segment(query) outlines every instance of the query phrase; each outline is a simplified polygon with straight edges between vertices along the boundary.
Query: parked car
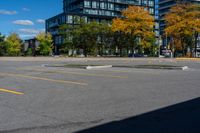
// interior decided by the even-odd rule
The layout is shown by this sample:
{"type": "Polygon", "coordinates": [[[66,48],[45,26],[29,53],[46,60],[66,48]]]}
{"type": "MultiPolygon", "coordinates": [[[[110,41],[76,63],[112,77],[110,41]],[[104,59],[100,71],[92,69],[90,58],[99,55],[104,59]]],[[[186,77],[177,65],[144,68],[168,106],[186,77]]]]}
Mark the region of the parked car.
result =
{"type": "Polygon", "coordinates": [[[137,54],[139,53],[133,54],[132,53],[127,56],[129,57],[146,57],[142,54],[137,54]]]}

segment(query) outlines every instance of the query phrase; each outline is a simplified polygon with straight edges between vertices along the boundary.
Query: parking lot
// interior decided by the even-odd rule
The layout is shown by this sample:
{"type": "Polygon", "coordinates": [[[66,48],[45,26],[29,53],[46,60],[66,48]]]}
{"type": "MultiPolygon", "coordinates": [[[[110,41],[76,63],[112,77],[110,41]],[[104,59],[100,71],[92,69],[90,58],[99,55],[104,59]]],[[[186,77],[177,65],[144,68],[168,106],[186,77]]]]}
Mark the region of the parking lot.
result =
{"type": "Polygon", "coordinates": [[[159,59],[153,58],[149,59],[137,58],[82,58],[62,58],[38,57],[34,58],[29,57],[25,58],[0,58],[0,133],[63,133],[78,132],[83,133],[90,132],[109,133],[113,132],[118,133],[130,132],[131,133],[135,131],[142,132],[152,131],[156,132],[190,132],[199,132],[197,123],[200,119],[200,113],[195,113],[200,111],[200,103],[200,60],[170,59],[159,59]],[[80,67],[73,67],[73,65],[104,65],[123,66],[146,65],[156,65],[168,65],[189,66],[188,70],[174,70],[146,69],[126,67],[119,67],[96,69],[87,70],[80,67]],[[170,126],[174,121],[176,125],[170,126]]]}

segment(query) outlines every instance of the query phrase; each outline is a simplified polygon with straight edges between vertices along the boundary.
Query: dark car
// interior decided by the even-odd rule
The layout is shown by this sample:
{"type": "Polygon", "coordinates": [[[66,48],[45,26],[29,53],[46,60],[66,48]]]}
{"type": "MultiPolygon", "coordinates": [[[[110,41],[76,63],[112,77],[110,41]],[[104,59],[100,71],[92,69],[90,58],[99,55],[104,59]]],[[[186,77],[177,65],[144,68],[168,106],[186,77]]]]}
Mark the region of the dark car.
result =
{"type": "Polygon", "coordinates": [[[132,54],[132,53],[127,56],[129,57],[145,57],[143,56],[145,55],[141,54],[136,53],[138,54],[132,54]]]}

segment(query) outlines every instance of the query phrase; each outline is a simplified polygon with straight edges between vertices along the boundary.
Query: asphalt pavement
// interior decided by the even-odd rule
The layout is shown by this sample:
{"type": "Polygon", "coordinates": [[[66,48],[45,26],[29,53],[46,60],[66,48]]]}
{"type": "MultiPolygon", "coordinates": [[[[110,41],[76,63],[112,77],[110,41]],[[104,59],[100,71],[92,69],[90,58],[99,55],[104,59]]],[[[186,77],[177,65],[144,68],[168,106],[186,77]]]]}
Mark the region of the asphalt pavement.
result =
{"type": "Polygon", "coordinates": [[[37,57],[36,58],[28,57],[26,58],[0,58],[0,133],[69,133],[73,132],[82,133],[131,133],[135,132],[140,133],[146,132],[157,133],[199,133],[200,109],[200,60],[159,59],[155,58],[144,59],[140,58],[135,59],[131,58],[69,58],[37,57]],[[118,67],[86,70],[85,68],[69,66],[73,64],[80,65],[103,65],[124,66],[147,65],[166,65],[189,66],[188,70],[173,70],[145,69],[122,67],[118,67]]]}

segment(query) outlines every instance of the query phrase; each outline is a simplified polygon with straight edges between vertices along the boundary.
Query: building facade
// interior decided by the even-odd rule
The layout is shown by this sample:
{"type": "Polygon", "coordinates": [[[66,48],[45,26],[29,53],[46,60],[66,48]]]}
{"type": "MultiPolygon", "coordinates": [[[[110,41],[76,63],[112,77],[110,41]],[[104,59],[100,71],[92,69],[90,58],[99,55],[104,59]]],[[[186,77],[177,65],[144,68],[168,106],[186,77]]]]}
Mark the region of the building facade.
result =
{"type": "Polygon", "coordinates": [[[100,22],[111,22],[112,19],[116,17],[120,17],[121,15],[121,11],[129,6],[133,5],[142,6],[147,10],[149,10],[150,14],[154,15],[155,13],[155,0],[63,0],[63,13],[60,14],[46,20],[46,32],[50,32],[53,36],[54,43],[55,45],[55,52],[56,54],[59,50],[59,46],[62,45],[63,41],[62,37],[59,34],[59,33],[58,29],[60,25],[65,24],[75,24],[74,18],[78,16],[82,18],[87,22],[95,21],[100,22]]]}

